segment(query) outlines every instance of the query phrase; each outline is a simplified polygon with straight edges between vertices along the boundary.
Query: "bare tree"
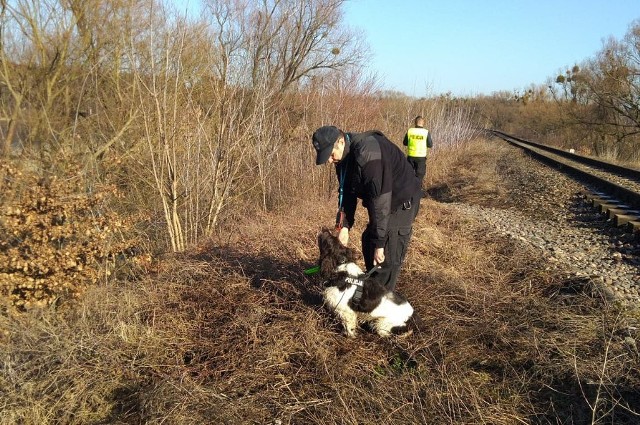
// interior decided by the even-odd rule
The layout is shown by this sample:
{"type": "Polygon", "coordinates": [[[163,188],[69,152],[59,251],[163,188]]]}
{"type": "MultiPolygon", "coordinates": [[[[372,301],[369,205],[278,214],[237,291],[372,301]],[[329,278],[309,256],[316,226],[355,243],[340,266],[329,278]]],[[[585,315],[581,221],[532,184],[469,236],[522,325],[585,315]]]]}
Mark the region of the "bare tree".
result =
{"type": "Polygon", "coordinates": [[[343,23],[341,9],[346,0],[262,0],[258,1],[238,0],[205,0],[206,8],[214,19],[214,30],[224,65],[222,78],[227,81],[227,70],[235,64],[234,70],[244,70],[242,81],[248,82],[253,86],[260,86],[267,82],[274,90],[282,92],[303,79],[323,70],[338,70],[357,63],[366,57],[367,51],[359,43],[359,38],[353,35],[343,23]]]}
{"type": "Polygon", "coordinates": [[[602,155],[610,155],[618,159],[625,157],[636,158],[640,156],[638,145],[640,132],[640,21],[636,21],[631,27],[624,40],[609,39],[595,57],[557,77],[555,86],[550,86],[557,100],[564,106],[564,110],[574,123],[587,130],[592,141],[594,153],[602,155]]]}
{"type": "Polygon", "coordinates": [[[18,124],[28,119],[28,127],[32,139],[37,139],[43,144],[57,142],[60,128],[59,123],[68,107],[68,98],[65,93],[65,82],[71,78],[66,69],[71,50],[72,29],[56,1],[16,0],[2,3],[3,21],[0,79],[3,83],[2,103],[3,113],[9,122],[4,142],[4,153],[8,152],[18,124]]]}
{"type": "Polygon", "coordinates": [[[90,178],[114,182],[130,194],[116,207],[131,213],[146,211],[153,217],[149,225],[176,252],[209,236],[232,209],[272,208],[309,187],[308,182],[318,178],[316,170],[310,174],[303,159],[309,152],[308,133],[317,122],[334,117],[360,124],[376,115],[366,101],[349,104],[358,99],[358,76],[354,66],[365,54],[342,21],[341,8],[345,0],[208,0],[205,19],[173,16],[163,0],[10,0],[0,2],[0,113],[5,121],[2,145],[5,155],[20,126],[30,130],[24,141],[34,141],[34,149],[52,158],[49,164],[72,158],[85,164],[87,187],[91,186],[90,178]],[[316,113],[317,102],[326,104],[324,119],[316,113]],[[342,79],[343,86],[327,84],[342,79]]]}

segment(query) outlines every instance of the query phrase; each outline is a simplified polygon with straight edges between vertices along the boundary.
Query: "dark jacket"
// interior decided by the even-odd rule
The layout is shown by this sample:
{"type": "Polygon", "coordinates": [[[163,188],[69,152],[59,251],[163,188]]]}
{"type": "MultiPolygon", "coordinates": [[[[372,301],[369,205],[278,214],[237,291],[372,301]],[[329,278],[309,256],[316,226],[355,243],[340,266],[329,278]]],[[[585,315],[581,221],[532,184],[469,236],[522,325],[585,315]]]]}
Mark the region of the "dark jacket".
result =
{"type": "Polygon", "coordinates": [[[368,209],[369,223],[369,230],[375,233],[374,242],[377,248],[383,247],[386,239],[389,215],[417,195],[421,187],[421,182],[416,178],[415,173],[401,149],[389,140],[379,131],[371,131],[363,133],[347,133],[345,138],[348,139],[349,151],[336,168],[339,182],[344,174],[344,192],[342,205],[344,209],[346,221],[345,225],[349,228],[353,227],[358,197],[362,199],[364,207],[368,209]]]}

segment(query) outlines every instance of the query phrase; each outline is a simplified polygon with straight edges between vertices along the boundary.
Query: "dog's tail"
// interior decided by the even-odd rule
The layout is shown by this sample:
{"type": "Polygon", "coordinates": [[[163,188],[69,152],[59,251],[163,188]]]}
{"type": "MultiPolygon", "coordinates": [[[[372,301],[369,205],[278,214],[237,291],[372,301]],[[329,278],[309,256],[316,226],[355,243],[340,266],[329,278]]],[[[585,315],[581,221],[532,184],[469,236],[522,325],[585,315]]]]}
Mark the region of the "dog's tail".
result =
{"type": "Polygon", "coordinates": [[[411,335],[418,333],[425,329],[426,329],[426,325],[417,313],[414,311],[413,313],[406,321],[402,326],[396,326],[391,329],[391,333],[397,336],[405,337],[411,335]]]}
{"type": "Polygon", "coordinates": [[[408,320],[407,323],[407,329],[412,331],[416,333],[419,332],[423,331],[426,327],[425,323],[415,310],[414,311],[412,315],[408,320]]]}

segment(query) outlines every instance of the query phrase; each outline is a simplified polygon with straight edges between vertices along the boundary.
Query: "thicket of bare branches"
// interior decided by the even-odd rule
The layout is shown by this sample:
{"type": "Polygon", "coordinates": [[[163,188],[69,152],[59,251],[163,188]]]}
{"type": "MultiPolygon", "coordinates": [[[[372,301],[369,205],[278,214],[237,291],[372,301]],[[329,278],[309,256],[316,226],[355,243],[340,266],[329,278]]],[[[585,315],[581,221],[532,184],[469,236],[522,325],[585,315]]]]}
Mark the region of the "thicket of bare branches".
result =
{"type": "Polygon", "coordinates": [[[376,76],[364,74],[359,66],[367,57],[367,48],[344,21],[340,11],[345,0],[267,0],[259,2],[235,0],[208,0],[197,19],[176,14],[165,3],[153,0],[137,1],[16,0],[3,2],[0,17],[2,24],[0,60],[0,103],[2,147],[0,154],[17,167],[29,167],[41,174],[55,174],[72,160],[85,166],[79,173],[88,189],[99,183],[113,184],[127,195],[112,207],[126,217],[143,211],[151,217],[141,225],[151,242],[147,249],[181,251],[210,237],[219,228],[232,229],[235,215],[280,208],[304,196],[323,194],[333,190],[329,170],[313,165],[309,136],[318,125],[333,124],[352,132],[378,128],[399,142],[415,114],[430,116],[430,126],[440,144],[454,143],[467,137],[471,130],[468,112],[451,107],[450,99],[421,100],[378,96],[376,76]]]}

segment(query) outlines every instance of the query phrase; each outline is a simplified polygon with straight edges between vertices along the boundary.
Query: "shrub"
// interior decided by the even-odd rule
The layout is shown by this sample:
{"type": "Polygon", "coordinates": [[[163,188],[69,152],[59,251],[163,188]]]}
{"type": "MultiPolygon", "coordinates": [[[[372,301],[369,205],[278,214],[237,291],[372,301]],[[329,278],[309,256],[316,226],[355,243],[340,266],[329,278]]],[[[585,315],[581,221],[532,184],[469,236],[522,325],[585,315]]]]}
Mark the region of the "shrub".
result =
{"type": "Polygon", "coordinates": [[[82,179],[76,177],[78,169],[70,170],[64,178],[39,176],[34,173],[22,172],[7,164],[0,166],[0,232],[3,236],[0,240],[0,296],[12,306],[22,310],[34,307],[44,307],[65,298],[75,299],[88,284],[96,283],[101,277],[109,276],[118,256],[131,251],[132,242],[125,242],[122,231],[128,227],[119,218],[105,209],[106,198],[115,195],[115,189],[105,187],[88,193],[81,189],[82,179]]]}

